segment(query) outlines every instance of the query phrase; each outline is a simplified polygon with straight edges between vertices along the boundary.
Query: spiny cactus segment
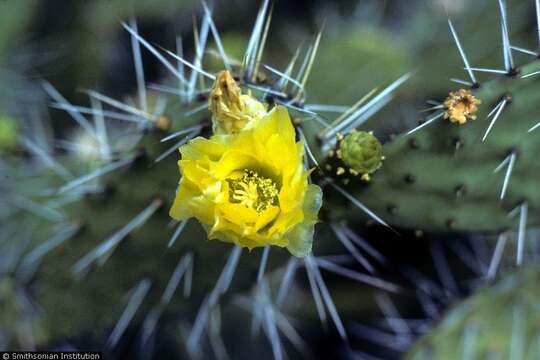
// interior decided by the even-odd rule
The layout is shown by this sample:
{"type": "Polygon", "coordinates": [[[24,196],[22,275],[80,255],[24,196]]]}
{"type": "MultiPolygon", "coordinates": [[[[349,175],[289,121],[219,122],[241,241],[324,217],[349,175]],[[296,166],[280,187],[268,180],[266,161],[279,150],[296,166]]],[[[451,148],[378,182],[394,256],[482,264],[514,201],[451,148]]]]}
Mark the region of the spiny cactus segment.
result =
{"type": "Polygon", "coordinates": [[[540,346],[538,339],[540,332],[540,313],[537,308],[540,303],[540,293],[538,287],[540,280],[540,270],[538,266],[533,265],[507,275],[494,284],[478,290],[467,299],[450,309],[437,326],[429,333],[420,339],[408,353],[407,358],[412,360],[431,359],[480,359],[494,357],[513,359],[536,359],[540,351],[540,346]]]}

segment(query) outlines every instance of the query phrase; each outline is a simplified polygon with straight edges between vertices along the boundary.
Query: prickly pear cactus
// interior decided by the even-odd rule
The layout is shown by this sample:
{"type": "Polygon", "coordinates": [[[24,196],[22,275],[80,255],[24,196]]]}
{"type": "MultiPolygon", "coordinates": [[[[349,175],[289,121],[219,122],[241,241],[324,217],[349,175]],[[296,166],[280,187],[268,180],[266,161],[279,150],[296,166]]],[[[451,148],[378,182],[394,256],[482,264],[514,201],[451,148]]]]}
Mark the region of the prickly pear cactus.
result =
{"type": "MultiPolygon", "coordinates": [[[[69,141],[62,142],[67,151],[64,155],[49,152],[34,138],[20,141],[36,162],[36,178],[43,180],[22,204],[30,213],[25,215],[43,237],[31,238],[32,251],[15,258],[9,276],[17,279],[43,313],[35,322],[40,334],[35,340],[38,347],[77,334],[85,334],[112,353],[118,347],[130,324],[142,324],[141,339],[143,344],[155,335],[156,325],[169,309],[182,318],[183,333],[163,337],[175,345],[179,357],[206,355],[206,332],[211,343],[221,336],[219,321],[215,314],[237,297],[254,292],[265,301],[255,301],[252,331],[263,328],[279,358],[276,327],[289,334],[291,325],[282,313],[289,308],[288,294],[298,268],[303,267],[308,274],[310,287],[318,302],[294,310],[310,322],[329,311],[341,337],[346,338],[345,330],[319,269],[347,275],[369,285],[396,290],[396,285],[365,276],[334,261],[316,259],[311,250],[321,197],[319,187],[307,180],[311,173],[307,155],[309,149],[290,118],[293,110],[285,100],[304,95],[288,88],[283,79],[273,81],[284,91],[272,91],[258,70],[263,37],[260,26],[253,36],[258,37],[258,49],[252,49],[246,64],[231,66],[223,56],[224,66],[230,68],[236,80],[228,72],[210,73],[201,69],[202,61],[196,53],[189,82],[177,69],[172,72],[183,80],[180,98],[147,91],[141,83],[136,98],[125,103],[95,91],[88,91],[91,108],[73,106],[49,83],[42,83],[55,108],[66,111],[80,126],[69,141]],[[247,238],[248,225],[244,225],[244,215],[269,209],[265,216],[274,217],[279,204],[288,204],[288,213],[277,220],[273,220],[251,239],[266,239],[268,243],[254,244],[264,249],[241,250],[242,240],[236,246],[211,239],[210,226],[203,227],[188,218],[176,219],[173,203],[179,180],[178,166],[190,161],[202,160],[188,171],[204,169],[204,159],[216,159],[219,149],[236,144],[227,155],[242,165],[248,157],[268,158],[259,175],[243,179],[233,174],[226,181],[234,193],[225,198],[238,215],[233,217],[244,230],[239,234],[247,238]],[[250,208],[261,196],[260,190],[271,190],[262,207],[250,208]],[[263,137],[276,152],[258,151],[263,137]],[[291,237],[298,240],[289,252],[282,248],[291,237]],[[274,226],[288,236],[277,236],[267,230],[274,226]],[[123,125],[108,126],[104,119],[124,121],[123,125]],[[210,91],[206,90],[204,76],[215,84],[210,91]],[[183,281],[183,296],[174,296],[183,281]],[[277,166],[282,173],[266,175],[277,166]],[[206,141],[212,142],[210,147],[196,148],[206,141]],[[278,196],[277,188],[284,189],[287,184],[287,192],[278,196]],[[179,147],[187,157],[179,161],[179,147]],[[58,293],[64,294],[64,302],[58,303],[58,293]],[[266,286],[272,293],[258,294],[266,286]],[[197,157],[202,148],[210,153],[197,157]],[[246,152],[251,145],[255,154],[246,152]],[[35,220],[36,213],[45,219],[35,220]]],[[[133,25],[124,24],[133,42],[154,52],[154,48],[139,35],[133,25]]],[[[316,251],[327,252],[339,244],[322,243],[315,246],[316,251]]],[[[199,31],[208,35],[211,19],[207,13],[199,31]]],[[[306,64],[315,60],[317,39],[306,56],[306,64]]],[[[351,290],[341,286],[334,293],[345,299],[351,290]]],[[[311,68],[303,66],[299,75],[306,81],[311,68]]],[[[7,343],[12,346],[22,343],[14,335],[7,343]]],[[[269,21],[263,11],[256,22],[269,21]]],[[[199,215],[210,209],[209,203],[197,211],[199,215]]],[[[195,186],[210,184],[210,175],[195,186]]],[[[355,312],[366,307],[357,305],[349,311],[355,312]]],[[[10,179],[9,185],[15,187],[19,179],[10,179]]],[[[134,46],[135,59],[140,61],[140,54],[134,46]]]]}
{"type": "MultiPolygon", "coordinates": [[[[97,338],[106,336],[106,330],[116,322],[118,315],[126,305],[126,294],[140,280],[150,275],[152,287],[140,309],[143,315],[159,302],[159,298],[166,287],[180,259],[185,259],[187,254],[195,260],[192,270],[196,282],[188,302],[181,296],[175,296],[170,303],[183,313],[196,313],[208,289],[214,286],[231,248],[224,243],[207,241],[202,230],[195,222],[173,223],[167,211],[171,206],[170,189],[175,189],[178,179],[174,175],[177,171],[177,160],[173,155],[157,163],[154,162],[170,145],[159,144],[159,139],[164,137],[160,131],[150,130],[143,141],[136,147],[131,164],[99,179],[104,189],[95,194],[88,194],[83,201],[71,205],[69,211],[73,220],[80,223],[82,229],[57,250],[47,255],[43,260],[42,270],[38,276],[44,278],[44,283],[35,294],[41,306],[46,309],[46,332],[52,339],[66,337],[71,334],[86,331],[90,322],[94,324],[93,336],[97,338]],[[59,306],[56,293],[65,290],[67,301],[59,306]],[[104,273],[113,277],[108,281],[103,281],[104,273]],[[104,254],[95,254],[94,249],[100,249],[100,244],[104,254]],[[128,228],[133,231],[123,237],[128,228]],[[156,237],[156,229],[160,229],[160,235],[156,237]],[[138,221],[135,228],[128,226],[138,221]]],[[[236,291],[248,289],[256,272],[259,259],[252,257],[250,261],[242,263],[243,271],[235,276],[234,287],[236,291]]]]}
{"type": "Polygon", "coordinates": [[[540,313],[537,308],[540,303],[540,293],[538,286],[540,279],[540,268],[535,264],[506,275],[494,284],[478,290],[468,299],[451,308],[431,332],[420,339],[407,355],[407,359],[479,359],[495,357],[513,359],[536,359],[540,353],[540,345],[538,341],[538,335],[540,331],[540,313]]]}
{"type": "Polygon", "coordinates": [[[496,232],[512,226],[517,222],[508,214],[521,204],[527,204],[530,216],[530,225],[538,225],[540,200],[536,179],[540,176],[540,168],[535,156],[540,150],[539,134],[530,130],[538,123],[537,106],[540,100],[540,84],[535,77],[522,77],[540,70],[540,62],[536,61],[520,68],[518,73],[510,75],[500,75],[496,78],[477,85],[472,91],[473,96],[481,101],[474,118],[463,119],[463,124],[451,121],[450,113],[461,105],[447,102],[435,107],[439,109],[420,127],[413,132],[398,135],[383,145],[384,165],[367,184],[358,184],[353,191],[364,204],[394,226],[416,230],[429,231],[496,232]]]}
{"type": "MultiPolygon", "coordinates": [[[[370,296],[373,288],[395,293],[402,287],[380,275],[379,266],[395,267],[373,245],[355,232],[364,230],[359,219],[420,232],[490,234],[515,226],[519,212],[518,264],[522,264],[526,225],[538,225],[540,206],[537,124],[537,105],[540,99],[538,60],[518,68],[513,65],[503,0],[501,6],[506,69],[490,80],[478,82],[466,59],[451,23],[450,27],[471,78],[468,89],[451,89],[428,111],[434,111],[422,125],[394,136],[369,121],[395,97],[409,101],[396,90],[416,75],[406,72],[382,89],[371,90],[350,107],[309,103],[308,86],[323,34],[319,33],[305,49],[298,49],[281,71],[262,61],[271,17],[269,1],[263,2],[241,61],[227,54],[208,5],[202,1],[203,19],[195,32],[193,61],[185,56],[181,38],[176,53],[156,46],[139,35],[135,20],[122,25],[131,38],[137,81],[137,95],[125,101],[89,90],[89,107],[71,105],[49,82],[41,83],[55,108],[67,112],[79,127],[68,140],[52,141],[3,124],[0,128],[0,139],[12,139],[25,158],[10,149],[0,165],[10,175],[0,178],[0,186],[9,206],[0,206],[0,219],[9,223],[7,234],[0,234],[0,304],[5,310],[0,318],[0,346],[39,347],[84,334],[111,355],[135,338],[146,356],[156,338],[166,343],[178,358],[228,358],[228,344],[233,358],[248,358],[263,331],[274,359],[282,359],[290,348],[305,352],[303,340],[288,315],[305,319],[307,329],[313,322],[332,323],[341,342],[347,343],[347,324],[341,317],[361,319],[367,310],[373,312],[370,296]],[[141,51],[149,51],[174,77],[169,83],[146,86],[141,51]],[[214,41],[216,59],[205,59],[210,38],[214,41]],[[328,287],[322,274],[327,273],[337,275],[328,287]],[[256,339],[245,345],[248,331],[256,339]],[[238,315],[239,309],[246,310],[252,317],[238,315]],[[326,113],[339,113],[332,122],[326,113]],[[351,280],[362,285],[350,287],[351,280]]],[[[538,269],[531,265],[492,288],[481,290],[417,345],[418,354],[425,354],[423,343],[429,342],[433,353],[454,356],[456,337],[466,332],[466,354],[485,355],[484,348],[512,355],[521,350],[528,357],[531,335],[537,331],[530,299],[537,305],[538,269]],[[482,330],[491,319],[498,328],[510,323],[525,334],[516,340],[482,330]],[[504,315],[493,320],[489,315],[499,312],[504,315]]],[[[381,78],[400,73],[413,60],[412,53],[402,59],[397,43],[382,49],[373,38],[390,39],[389,33],[371,37],[375,29],[361,33],[371,41],[364,50],[394,67],[381,70],[381,78]]],[[[402,322],[389,300],[377,303],[391,323],[402,322]]],[[[337,78],[315,93],[326,99],[343,87],[337,78]]],[[[448,284],[450,275],[442,270],[442,254],[433,252],[438,275],[448,284]]],[[[503,254],[498,242],[489,272],[496,273],[503,254]]],[[[467,253],[456,239],[459,254],[467,253]]],[[[350,93],[358,94],[355,83],[350,93]]]]}

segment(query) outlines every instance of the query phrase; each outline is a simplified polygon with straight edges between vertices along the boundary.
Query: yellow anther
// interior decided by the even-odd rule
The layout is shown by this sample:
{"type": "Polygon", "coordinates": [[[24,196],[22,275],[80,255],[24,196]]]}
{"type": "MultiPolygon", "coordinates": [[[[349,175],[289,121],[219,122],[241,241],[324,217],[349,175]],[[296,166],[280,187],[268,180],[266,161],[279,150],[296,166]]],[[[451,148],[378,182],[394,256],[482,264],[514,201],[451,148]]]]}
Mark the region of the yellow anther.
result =
{"type": "Polygon", "coordinates": [[[229,184],[229,201],[232,203],[238,203],[250,208],[255,209],[257,212],[261,212],[265,210],[270,206],[277,205],[279,192],[276,184],[273,180],[261,176],[256,172],[252,170],[244,170],[242,177],[238,179],[232,179],[228,180],[229,184]]]}

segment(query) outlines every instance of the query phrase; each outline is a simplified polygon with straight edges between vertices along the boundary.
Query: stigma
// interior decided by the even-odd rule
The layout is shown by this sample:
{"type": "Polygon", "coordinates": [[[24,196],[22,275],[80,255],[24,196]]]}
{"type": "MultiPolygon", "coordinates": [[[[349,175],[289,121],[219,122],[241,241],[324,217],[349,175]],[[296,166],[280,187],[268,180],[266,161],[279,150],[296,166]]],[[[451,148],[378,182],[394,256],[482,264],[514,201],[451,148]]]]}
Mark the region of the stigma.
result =
{"type": "Polygon", "coordinates": [[[258,212],[262,212],[271,206],[278,206],[278,196],[279,192],[277,184],[272,179],[261,176],[256,171],[245,169],[243,172],[241,177],[237,179],[228,179],[229,185],[229,201],[232,203],[236,203],[241,204],[258,212]]]}

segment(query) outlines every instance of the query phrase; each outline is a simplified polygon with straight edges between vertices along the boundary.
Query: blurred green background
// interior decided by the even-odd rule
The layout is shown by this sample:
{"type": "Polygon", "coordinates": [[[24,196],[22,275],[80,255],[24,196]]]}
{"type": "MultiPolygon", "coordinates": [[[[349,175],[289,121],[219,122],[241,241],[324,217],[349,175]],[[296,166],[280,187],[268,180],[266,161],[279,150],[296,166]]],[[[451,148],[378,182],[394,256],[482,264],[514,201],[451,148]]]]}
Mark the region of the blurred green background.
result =
{"type": "MultiPolygon", "coordinates": [[[[298,48],[306,50],[316,33],[325,23],[321,46],[308,87],[308,103],[350,105],[374,87],[382,87],[406,72],[414,71],[414,78],[399,91],[398,105],[374,118],[378,125],[393,130],[401,127],[403,123],[418,120],[415,113],[426,99],[441,97],[457,85],[449,82],[450,77],[467,79],[446,22],[447,16],[452,18],[473,66],[502,67],[502,55],[497,1],[437,0],[385,1],[377,0],[351,1],[277,1],[274,6],[274,13],[265,61],[275,68],[283,70],[298,48]]],[[[137,18],[140,33],[151,42],[174,50],[177,35],[182,37],[187,57],[191,58],[193,43],[193,26],[201,20],[202,8],[197,1],[181,0],[136,1],[118,0],[69,1],[55,0],[5,0],[0,3],[0,61],[1,107],[4,112],[19,113],[17,103],[30,101],[27,89],[38,79],[47,79],[70,101],[81,104],[88,100],[79,90],[91,88],[120,99],[131,94],[136,86],[128,33],[122,29],[119,22],[137,18]]],[[[215,22],[221,34],[229,55],[240,57],[255,19],[259,4],[252,0],[216,1],[213,5],[215,22]]],[[[535,49],[533,1],[513,0],[508,2],[510,31],[514,45],[535,49]]],[[[151,83],[160,82],[169,75],[151,54],[143,51],[146,80],[151,83]]],[[[71,123],[63,112],[53,110],[51,114],[57,131],[63,132],[71,123]]],[[[527,56],[517,54],[517,62],[527,56]]],[[[39,101],[39,93],[30,98],[39,101]]]]}

